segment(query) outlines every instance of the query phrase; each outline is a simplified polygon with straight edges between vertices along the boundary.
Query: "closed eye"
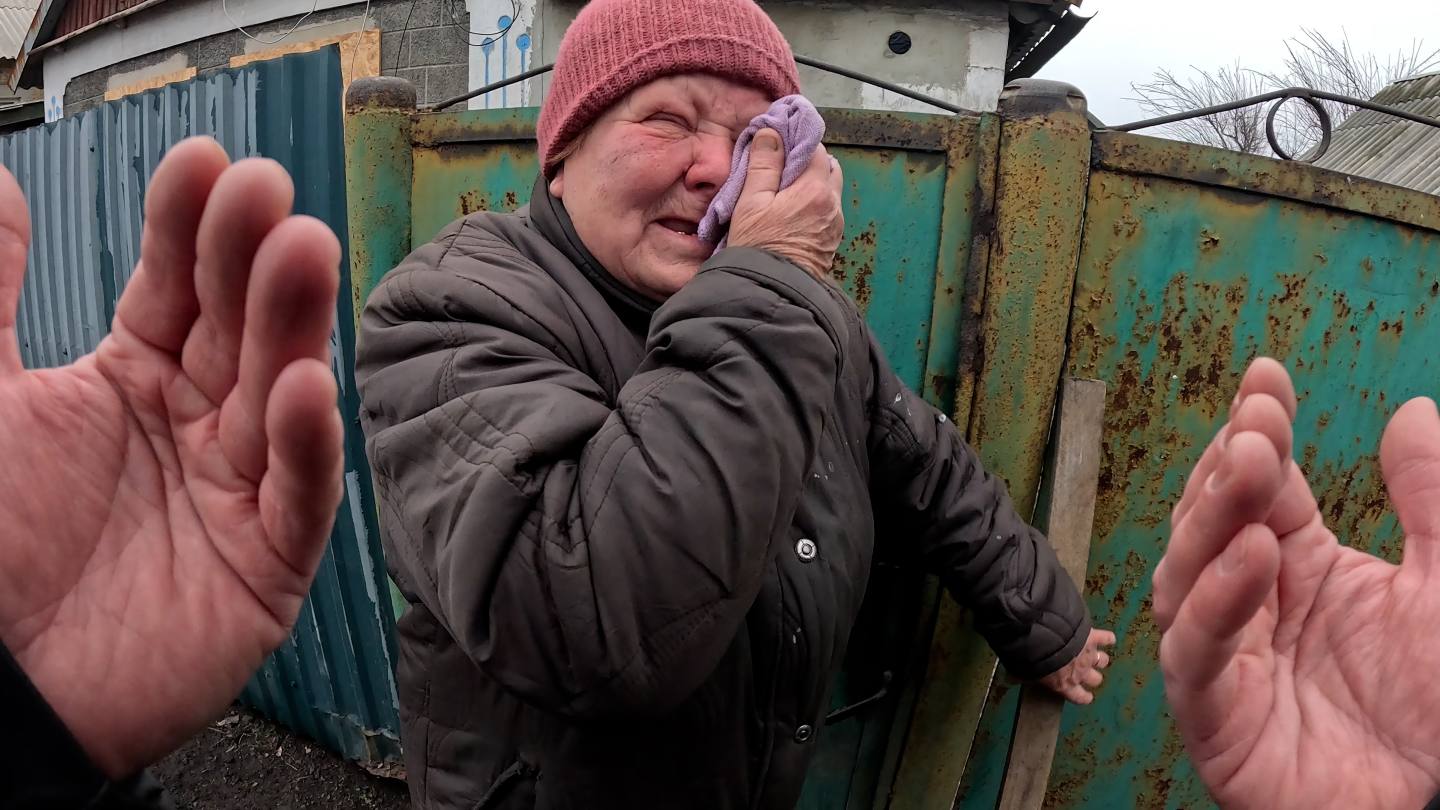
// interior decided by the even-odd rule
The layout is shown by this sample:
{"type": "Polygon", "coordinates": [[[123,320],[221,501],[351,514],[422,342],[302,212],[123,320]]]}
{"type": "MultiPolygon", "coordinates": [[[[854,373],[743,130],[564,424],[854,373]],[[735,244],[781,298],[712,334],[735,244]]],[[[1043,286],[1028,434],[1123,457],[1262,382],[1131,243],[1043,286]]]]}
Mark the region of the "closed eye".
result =
{"type": "Polygon", "coordinates": [[[652,115],[646,119],[648,123],[655,123],[672,126],[687,130],[692,130],[693,128],[689,121],[677,114],[661,112],[652,115]]]}

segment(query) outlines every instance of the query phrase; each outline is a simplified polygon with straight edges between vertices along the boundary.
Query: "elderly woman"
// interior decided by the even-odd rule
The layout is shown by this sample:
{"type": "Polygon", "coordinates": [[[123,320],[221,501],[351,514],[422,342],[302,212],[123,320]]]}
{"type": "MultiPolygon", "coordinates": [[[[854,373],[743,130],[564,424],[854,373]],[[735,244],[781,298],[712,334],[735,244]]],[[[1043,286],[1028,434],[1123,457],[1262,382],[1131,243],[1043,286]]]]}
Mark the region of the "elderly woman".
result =
{"type": "Polygon", "coordinates": [[[751,0],[593,0],[563,40],[537,132],[543,168],[529,207],[510,215],[479,213],[455,222],[384,278],[364,309],[358,370],[389,565],[410,606],[400,621],[399,692],[411,793],[419,806],[453,808],[790,808],[796,802],[867,583],[877,523],[908,543],[962,602],[1010,671],[1087,703],[1106,659],[1081,600],[1043,537],[1018,518],[1000,482],[985,472],[950,422],[897,381],[853,304],[826,277],[843,230],[840,168],[821,148],[797,182],[781,191],[782,144],[774,131],[760,132],[723,251],[697,237],[697,224],[729,173],[736,136],[775,99],[799,91],[794,57],[778,29],[751,0]]]}

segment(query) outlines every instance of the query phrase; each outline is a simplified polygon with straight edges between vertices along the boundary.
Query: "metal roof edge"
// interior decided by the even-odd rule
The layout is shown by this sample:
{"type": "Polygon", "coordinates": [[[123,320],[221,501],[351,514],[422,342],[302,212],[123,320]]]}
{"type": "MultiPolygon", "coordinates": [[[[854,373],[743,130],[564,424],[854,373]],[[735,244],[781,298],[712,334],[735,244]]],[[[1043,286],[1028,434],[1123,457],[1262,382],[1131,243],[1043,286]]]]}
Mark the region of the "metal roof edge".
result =
{"type": "Polygon", "coordinates": [[[37,42],[42,43],[54,30],[65,7],[68,0],[42,0],[25,40],[16,58],[16,65],[10,80],[10,87],[15,90],[28,79],[34,80],[34,66],[29,65],[28,55],[36,46],[37,42]]]}

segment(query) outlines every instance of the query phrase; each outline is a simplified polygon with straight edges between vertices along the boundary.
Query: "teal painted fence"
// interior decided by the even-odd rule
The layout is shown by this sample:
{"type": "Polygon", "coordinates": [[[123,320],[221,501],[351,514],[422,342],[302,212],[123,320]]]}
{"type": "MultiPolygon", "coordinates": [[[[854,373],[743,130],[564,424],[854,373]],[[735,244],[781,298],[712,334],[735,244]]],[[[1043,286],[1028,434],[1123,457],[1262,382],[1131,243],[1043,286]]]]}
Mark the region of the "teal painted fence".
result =
{"type": "MultiPolygon", "coordinates": [[[[334,47],[213,74],[115,101],[60,121],[0,137],[0,161],[15,174],[29,201],[34,233],[17,330],[27,367],[61,366],[92,350],[107,332],[116,302],[138,258],[145,187],[168,147],[191,135],[212,135],[234,159],[258,155],[278,160],[295,181],[295,210],[323,220],[347,241],[340,64],[334,47]]],[[[398,719],[393,678],[393,623],[360,428],[353,418],[346,423],[346,494],[316,580],[290,640],[268,660],[246,687],[242,699],[262,712],[353,759],[380,760],[399,757],[398,719]]],[[[348,264],[344,264],[332,348],[344,414],[359,413],[353,375],[354,333],[348,264]]]]}

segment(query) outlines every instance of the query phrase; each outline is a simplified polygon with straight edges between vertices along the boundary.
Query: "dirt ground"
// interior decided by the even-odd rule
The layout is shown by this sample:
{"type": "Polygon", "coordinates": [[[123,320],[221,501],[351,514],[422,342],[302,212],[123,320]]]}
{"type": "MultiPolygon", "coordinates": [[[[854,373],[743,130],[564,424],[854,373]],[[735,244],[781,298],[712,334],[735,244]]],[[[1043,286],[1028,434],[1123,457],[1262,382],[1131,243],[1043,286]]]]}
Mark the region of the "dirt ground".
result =
{"type": "Polygon", "coordinates": [[[151,770],[164,785],[178,808],[203,810],[406,810],[410,805],[403,780],[378,777],[255,714],[237,707],[229,715],[195,736],[190,742],[151,770]]]}

